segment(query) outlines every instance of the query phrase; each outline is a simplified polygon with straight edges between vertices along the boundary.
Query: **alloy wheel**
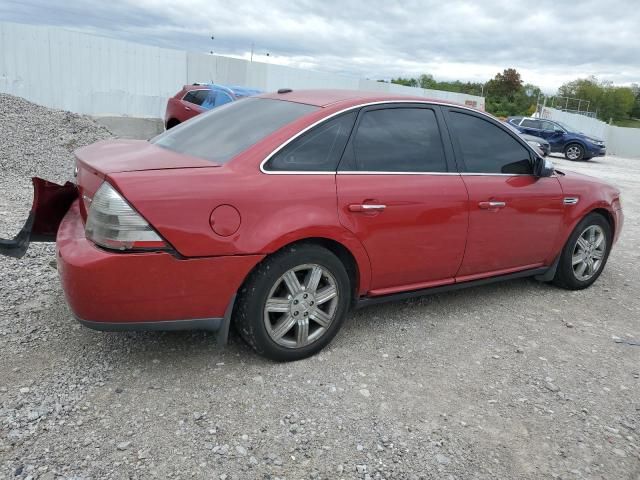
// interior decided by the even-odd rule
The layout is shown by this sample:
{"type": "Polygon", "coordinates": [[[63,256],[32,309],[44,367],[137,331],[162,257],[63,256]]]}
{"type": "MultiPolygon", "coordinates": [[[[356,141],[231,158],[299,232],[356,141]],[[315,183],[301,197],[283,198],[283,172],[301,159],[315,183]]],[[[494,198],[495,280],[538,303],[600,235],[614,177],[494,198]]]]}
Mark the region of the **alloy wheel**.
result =
{"type": "Polygon", "coordinates": [[[607,245],[606,235],[603,229],[598,225],[590,225],[579,236],[574,246],[572,256],[572,265],[575,278],[580,281],[586,281],[590,279],[597,273],[601,266],[604,259],[607,245]]]}
{"type": "Polygon", "coordinates": [[[270,338],[279,345],[288,348],[300,348],[310,344],[322,337],[335,319],[338,305],[338,289],[336,279],[326,268],[316,264],[305,264],[293,268],[284,273],[275,283],[270,291],[265,304],[263,314],[265,327],[270,338]]]}
{"type": "Polygon", "coordinates": [[[581,148],[575,145],[573,145],[568,147],[566,151],[566,155],[569,160],[577,160],[581,155],[581,148]]]}

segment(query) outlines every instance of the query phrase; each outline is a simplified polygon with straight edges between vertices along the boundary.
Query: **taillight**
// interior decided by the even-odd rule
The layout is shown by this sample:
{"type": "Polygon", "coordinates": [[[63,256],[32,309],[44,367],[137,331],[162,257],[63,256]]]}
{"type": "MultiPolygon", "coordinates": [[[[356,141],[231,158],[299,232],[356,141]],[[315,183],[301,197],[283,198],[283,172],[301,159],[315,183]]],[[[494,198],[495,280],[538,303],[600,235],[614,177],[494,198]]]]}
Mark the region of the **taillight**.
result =
{"type": "Polygon", "coordinates": [[[150,249],[155,250],[168,249],[168,245],[155,231],[127,202],[109,183],[103,182],[91,201],[84,233],[88,239],[101,246],[109,249],[122,250],[150,249]]]}

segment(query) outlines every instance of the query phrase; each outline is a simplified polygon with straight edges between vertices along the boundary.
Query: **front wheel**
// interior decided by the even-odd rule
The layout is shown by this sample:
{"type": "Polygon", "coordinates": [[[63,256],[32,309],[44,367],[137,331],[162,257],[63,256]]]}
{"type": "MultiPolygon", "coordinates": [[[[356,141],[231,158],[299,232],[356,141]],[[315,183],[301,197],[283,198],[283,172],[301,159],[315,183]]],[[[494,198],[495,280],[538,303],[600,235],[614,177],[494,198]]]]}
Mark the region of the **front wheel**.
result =
{"type": "Polygon", "coordinates": [[[566,159],[573,161],[579,161],[583,159],[585,155],[585,150],[580,144],[574,143],[568,145],[565,149],[564,153],[566,159]]]}
{"type": "Polygon", "coordinates": [[[288,247],[264,260],[250,276],[241,289],[234,318],[235,326],[243,338],[258,353],[276,361],[290,361],[305,358],[318,352],[332,340],[342,325],[350,304],[350,281],[344,265],[332,252],[320,246],[311,244],[302,244],[288,247]]]}
{"type": "Polygon", "coordinates": [[[556,273],[553,282],[560,287],[572,290],[577,290],[586,288],[596,281],[605,266],[611,249],[612,233],[610,224],[603,216],[597,213],[590,213],[577,226],[563,249],[556,273]]]}

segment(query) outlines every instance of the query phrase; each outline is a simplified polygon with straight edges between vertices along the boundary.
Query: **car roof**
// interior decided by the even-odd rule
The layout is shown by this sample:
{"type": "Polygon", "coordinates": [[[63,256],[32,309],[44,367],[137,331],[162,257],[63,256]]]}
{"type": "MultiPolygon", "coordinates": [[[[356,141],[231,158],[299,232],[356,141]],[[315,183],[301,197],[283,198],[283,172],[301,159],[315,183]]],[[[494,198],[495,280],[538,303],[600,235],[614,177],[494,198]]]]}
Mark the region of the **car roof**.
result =
{"type": "Polygon", "coordinates": [[[192,84],[183,86],[185,91],[197,90],[220,90],[229,92],[239,97],[257,95],[263,93],[263,91],[256,89],[249,88],[240,86],[233,86],[223,85],[211,83],[196,83],[192,84]]]}
{"type": "Polygon", "coordinates": [[[411,101],[430,102],[464,107],[469,109],[470,107],[452,102],[418,96],[414,96],[391,94],[384,92],[372,92],[352,90],[316,89],[318,90],[293,90],[285,89],[281,93],[275,92],[263,94],[258,97],[263,98],[268,98],[306,104],[321,107],[326,107],[331,105],[340,104],[356,105],[360,104],[376,102],[397,101],[411,101]]]}

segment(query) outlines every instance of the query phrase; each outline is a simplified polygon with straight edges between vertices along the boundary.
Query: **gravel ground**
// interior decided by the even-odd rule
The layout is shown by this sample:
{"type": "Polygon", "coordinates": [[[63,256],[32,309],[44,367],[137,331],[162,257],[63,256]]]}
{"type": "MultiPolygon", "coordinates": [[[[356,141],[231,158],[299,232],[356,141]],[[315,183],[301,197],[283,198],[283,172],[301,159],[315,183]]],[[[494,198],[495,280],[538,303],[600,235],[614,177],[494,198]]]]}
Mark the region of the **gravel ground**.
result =
{"type": "MultiPolygon", "coordinates": [[[[622,188],[626,220],[625,231],[599,281],[587,291],[568,292],[527,279],[368,308],[351,314],[333,344],[314,359],[279,365],[256,356],[234,335],[225,350],[216,347],[214,336],[204,333],[98,333],[79,326],[70,315],[57,280],[52,246],[34,245],[23,260],[0,259],[0,478],[84,478],[341,479],[513,479],[640,479],[640,347],[626,342],[640,339],[640,301],[638,297],[640,226],[640,161],[609,157],[578,164],[554,158],[559,167],[584,171],[609,180],[622,188]]],[[[111,135],[86,117],[46,109],[0,94],[0,235],[14,234],[29,210],[31,193],[28,178],[34,174],[61,181],[71,176],[73,148],[111,135]]]]}

